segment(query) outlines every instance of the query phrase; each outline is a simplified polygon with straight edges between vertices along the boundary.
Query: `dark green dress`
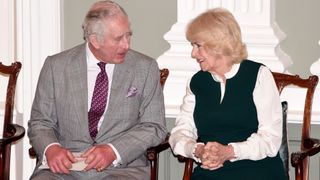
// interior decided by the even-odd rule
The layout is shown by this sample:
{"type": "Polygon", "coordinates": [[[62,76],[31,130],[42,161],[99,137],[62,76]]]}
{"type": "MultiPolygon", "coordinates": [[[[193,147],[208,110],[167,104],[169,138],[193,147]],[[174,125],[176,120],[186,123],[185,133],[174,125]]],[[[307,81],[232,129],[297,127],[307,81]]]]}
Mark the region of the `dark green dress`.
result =
{"type": "MultiPolygon", "coordinates": [[[[240,142],[245,141],[252,133],[257,132],[258,126],[258,122],[256,109],[253,98],[253,92],[255,87],[257,75],[261,64],[246,60],[241,63],[239,70],[235,76],[227,80],[225,90],[225,96],[220,104],[221,94],[220,83],[213,80],[211,74],[207,72],[200,71],[193,76],[190,83],[190,87],[195,96],[196,102],[194,113],[195,124],[198,131],[199,141],[206,143],[209,141],[215,141],[225,145],[231,142],[240,142]]],[[[278,154],[277,156],[272,158],[268,157],[264,159],[256,161],[248,160],[241,160],[233,162],[226,161],[223,167],[216,170],[207,170],[203,169],[199,166],[195,168],[191,180],[232,180],[236,179],[247,180],[281,180],[285,179],[282,162],[278,154]]]]}

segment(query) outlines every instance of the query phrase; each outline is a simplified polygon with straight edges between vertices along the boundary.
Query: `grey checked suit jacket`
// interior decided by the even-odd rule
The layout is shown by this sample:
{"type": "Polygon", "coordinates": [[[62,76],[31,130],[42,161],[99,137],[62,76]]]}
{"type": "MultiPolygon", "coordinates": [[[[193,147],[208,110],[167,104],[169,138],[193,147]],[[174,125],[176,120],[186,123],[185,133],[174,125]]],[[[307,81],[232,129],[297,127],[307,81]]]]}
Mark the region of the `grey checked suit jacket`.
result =
{"type": "Polygon", "coordinates": [[[147,148],[158,144],[164,139],[166,134],[164,104],[162,89],[159,80],[159,70],[156,61],[146,56],[132,50],[128,52],[123,63],[115,66],[110,94],[109,105],[104,119],[96,138],[96,143],[91,138],[88,129],[88,103],[87,80],[87,70],[85,44],[83,44],[55,55],[47,57],[40,74],[31,113],[31,117],[28,126],[28,134],[31,144],[34,148],[41,163],[44,150],[50,143],[59,142],[63,147],[76,152],[83,151],[95,144],[102,144],[111,143],[119,152],[122,159],[122,163],[118,169],[130,167],[145,167],[149,169],[145,154],[147,148]],[[137,88],[137,93],[132,96],[126,97],[131,86],[137,88]]]}

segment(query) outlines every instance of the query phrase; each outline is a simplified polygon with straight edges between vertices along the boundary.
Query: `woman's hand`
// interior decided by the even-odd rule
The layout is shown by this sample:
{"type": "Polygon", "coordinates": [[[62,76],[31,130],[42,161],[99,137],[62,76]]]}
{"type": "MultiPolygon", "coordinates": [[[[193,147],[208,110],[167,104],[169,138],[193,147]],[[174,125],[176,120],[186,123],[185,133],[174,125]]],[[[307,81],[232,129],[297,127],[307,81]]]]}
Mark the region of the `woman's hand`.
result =
{"type": "Polygon", "coordinates": [[[207,169],[213,170],[218,168],[223,167],[224,162],[233,158],[234,158],[234,154],[233,147],[230,145],[223,145],[217,142],[208,142],[204,147],[204,151],[201,159],[202,161],[202,168],[207,169]]]}
{"type": "Polygon", "coordinates": [[[206,145],[202,144],[197,144],[196,147],[194,154],[195,156],[196,157],[200,159],[202,162],[202,158],[204,151],[204,146],[206,145]]]}

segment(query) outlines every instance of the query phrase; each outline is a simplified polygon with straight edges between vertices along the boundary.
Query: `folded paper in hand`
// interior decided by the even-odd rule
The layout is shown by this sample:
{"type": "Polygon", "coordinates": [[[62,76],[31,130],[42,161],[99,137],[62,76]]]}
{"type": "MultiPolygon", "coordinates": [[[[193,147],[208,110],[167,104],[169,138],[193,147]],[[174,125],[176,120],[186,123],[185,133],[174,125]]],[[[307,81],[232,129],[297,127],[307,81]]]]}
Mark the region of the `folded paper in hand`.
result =
{"type": "MultiPolygon", "coordinates": [[[[85,158],[82,158],[80,157],[82,153],[76,152],[71,153],[74,155],[77,160],[77,162],[73,163],[71,168],[68,170],[79,171],[83,171],[87,165],[84,161],[85,161],[85,158]]],[[[41,169],[49,169],[48,165],[47,164],[43,164],[38,168],[41,169]]]]}

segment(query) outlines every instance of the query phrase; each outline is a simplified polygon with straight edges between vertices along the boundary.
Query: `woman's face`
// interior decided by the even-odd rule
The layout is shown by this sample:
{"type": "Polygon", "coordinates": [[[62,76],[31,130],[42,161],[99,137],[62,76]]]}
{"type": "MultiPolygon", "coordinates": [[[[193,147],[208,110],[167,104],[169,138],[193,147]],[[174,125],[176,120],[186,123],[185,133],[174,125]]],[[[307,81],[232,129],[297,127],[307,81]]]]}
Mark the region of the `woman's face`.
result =
{"type": "Polygon", "coordinates": [[[212,52],[210,52],[209,53],[208,48],[205,47],[203,42],[192,42],[191,44],[193,48],[192,47],[191,57],[195,59],[196,59],[200,66],[201,70],[206,71],[213,72],[217,72],[219,68],[223,64],[221,64],[223,60],[220,57],[222,56],[216,55],[212,52]]]}

